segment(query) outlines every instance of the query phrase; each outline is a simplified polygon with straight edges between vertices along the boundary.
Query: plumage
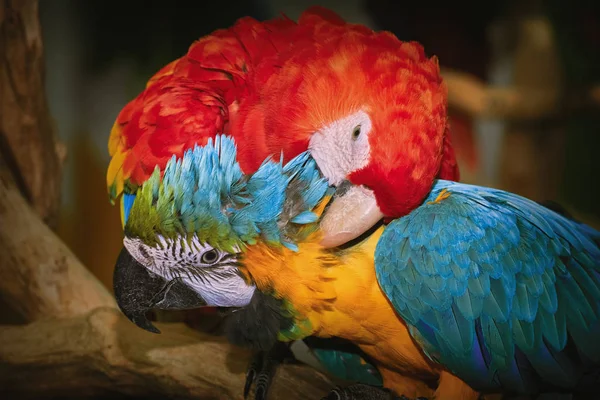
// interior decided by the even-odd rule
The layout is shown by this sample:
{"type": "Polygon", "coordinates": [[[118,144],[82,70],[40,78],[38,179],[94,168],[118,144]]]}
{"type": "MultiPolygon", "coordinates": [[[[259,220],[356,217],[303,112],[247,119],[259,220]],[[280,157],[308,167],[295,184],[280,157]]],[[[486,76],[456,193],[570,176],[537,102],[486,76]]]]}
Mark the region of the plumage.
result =
{"type": "Polygon", "coordinates": [[[271,290],[292,305],[297,319],[294,328],[280,335],[281,340],[299,340],[311,335],[322,337],[340,337],[356,343],[369,357],[380,371],[385,386],[409,397],[431,396],[433,391],[430,385],[436,378],[436,373],[415,345],[403,322],[399,318],[380,288],[375,275],[374,256],[375,245],[383,230],[381,227],[365,241],[348,250],[341,252],[328,252],[319,245],[318,232],[298,243],[298,251],[283,249],[277,250],[261,242],[243,249],[243,268],[254,281],[260,290],[271,290]]]}
{"type": "MultiPolygon", "coordinates": [[[[157,172],[139,188],[125,227],[127,240],[142,240],[156,255],[165,250],[167,259],[175,247],[168,245],[167,241],[192,241],[192,246],[213,246],[220,251],[233,252],[240,257],[237,265],[241,274],[264,294],[274,297],[278,315],[287,316],[262,325],[279,328],[277,339],[283,341],[300,340],[312,336],[345,338],[357,344],[368,357],[376,361],[376,367],[387,386],[411,397],[432,395],[430,383],[437,376],[412,340],[406,328],[383,294],[376,279],[373,254],[381,227],[368,240],[342,252],[328,252],[319,243],[318,219],[299,217],[312,213],[319,218],[331,194],[328,185],[318,172],[314,160],[303,153],[283,165],[278,161],[268,160],[252,175],[239,174],[235,143],[230,136],[218,136],[216,140],[187,151],[181,160],[173,159],[167,164],[162,180],[157,172]],[[277,227],[279,234],[272,236],[262,235],[270,227],[277,227]],[[184,204],[190,204],[191,213],[182,212],[184,204]],[[357,289],[361,295],[361,301],[356,300],[357,289]],[[294,206],[286,206],[288,201],[294,200],[294,206]],[[271,209],[264,211],[262,205],[269,205],[271,209]],[[182,200],[174,201],[174,193],[182,200]],[[192,190],[181,190],[182,185],[192,190]],[[185,222],[190,217],[194,223],[185,222]]],[[[367,373],[369,383],[374,376],[370,364],[363,369],[361,358],[339,352],[318,354],[339,374],[357,377],[367,373]]],[[[233,316],[233,338],[240,343],[255,342],[264,349],[268,340],[273,340],[271,328],[258,336],[243,328],[255,326],[245,313],[233,316]]],[[[185,277],[185,264],[169,273],[185,277]]],[[[254,322],[259,323],[272,312],[264,312],[254,322]]]]}
{"type": "Polygon", "coordinates": [[[306,218],[330,190],[326,182],[316,171],[316,164],[305,152],[284,166],[279,162],[266,160],[256,172],[249,177],[242,174],[236,155],[237,149],[232,137],[218,135],[215,140],[209,139],[205,146],[197,146],[185,152],[179,161],[174,155],[167,164],[162,179],[158,167],[150,178],[143,183],[134,201],[128,195],[127,200],[129,212],[126,216],[125,232],[127,236],[141,239],[147,244],[155,244],[160,236],[170,239],[195,236],[201,242],[229,251],[241,246],[254,243],[259,239],[267,243],[279,245],[286,242],[292,245],[310,231],[307,227],[316,223],[315,217],[306,218]],[[287,216],[295,226],[281,232],[279,220],[284,212],[284,201],[287,196],[299,196],[302,200],[295,210],[295,215],[287,216]],[[297,191],[310,186],[310,192],[297,191]]]}
{"type": "Polygon", "coordinates": [[[366,184],[374,189],[380,208],[389,216],[403,215],[423,199],[433,178],[458,179],[458,169],[449,137],[446,115],[446,89],[440,77],[437,59],[427,57],[423,48],[417,42],[402,42],[388,32],[375,32],[363,26],[347,23],[334,13],[321,7],[311,7],[295,22],[285,17],[260,22],[248,17],[240,19],[231,28],[218,30],[194,42],[185,55],[165,66],[150,79],[144,91],[123,108],[112,127],[108,148],[112,158],[107,173],[108,192],[113,203],[123,193],[135,194],[136,189],[151,176],[157,167],[162,173],[174,155],[179,160],[187,150],[204,145],[218,134],[232,135],[238,144],[238,162],[245,173],[255,172],[267,157],[282,155],[284,163],[308,149],[311,137],[328,125],[360,110],[367,112],[373,125],[369,143],[372,162],[362,168],[343,171],[354,184],[366,184]]]}
{"type": "Polygon", "coordinates": [[[415,338],[423,345],[427,354],[435,354],[435,359],[478,390],[503,390],[534,393],[551,386],[573,389],[588,367],[599,368],[600,350],[596,339],[600,334],[600,233],[525,198],[503,191],[447,181],[438,180],[424,203],[408,215],[391,222],[383,233],[375,254],[377,276],[383,290],[403,319],[416,330],[415,338]],[[420,281],[420,293],[402,282],[420,281]],[[430,222],[434,220],[440,222],[435,230],[430,222]],[[438,290],[444,285],[451,290],[438,290]],[[442,191],[447,195],[439,201],[442,191]],[[452,261],[448,269],[448,255],[452,261]]]}
{"type": "Polygon", "coordinates": [[[366,384],[377,386],[382,386],[383,382],[382,378],[376,367],[369,362],[368,357],[353,344],[336,338],[332,339],[323,339],[315,337],[309,337],[303,341],[308,345],[311,352],[318,360],[325,370],[332,373],[339,378],[351,382],[359,382],[366,384]]]}
{"type": "Polygon", "coordinates": [[[256,290],[250,302],[246,307],[237,310],[226,315],[224,319],[224,332],[229,341],[235,345],[243,347],[266,351],[271,349],[277,341],[279,332],[282,330],[290,328],[293,323],[292,315],[287,312],[283,304],[282,300],[256,290]]]}

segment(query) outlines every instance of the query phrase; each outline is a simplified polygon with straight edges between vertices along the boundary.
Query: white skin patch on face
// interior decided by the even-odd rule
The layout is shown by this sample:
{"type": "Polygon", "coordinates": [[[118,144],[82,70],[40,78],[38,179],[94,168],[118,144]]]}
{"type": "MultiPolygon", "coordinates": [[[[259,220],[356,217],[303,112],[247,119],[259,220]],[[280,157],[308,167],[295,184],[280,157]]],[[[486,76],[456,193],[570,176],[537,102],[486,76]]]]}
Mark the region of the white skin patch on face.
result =
{"type": "Polygon", "coordinates": [[[329,124],[313,134],[309,143],[309,151],[323,174],[328,180],[329,184],[336,186],[346,179],[347,175],[367,165],[369,160],[370,148],[368,137],[372,127],[371,121],[367,113],[362,110],[329,124]]]}
{"type": "Polygon", "coordinates": [[[243,307],[249,303],[256,289],[254,285],[248,285],[239,273],[236,255],[216,249],[205,243],[201,243],[195,235],[189,243],[184,238],[168,239],[159,235],[158,239],[160,243],[155,246],[147,245],[137,238],[124,238],[124,244],[131,256],[153,273],[169,281],[179,277],[187,285],[196,291],[206,302],[208,306],[225,307],[243,307]]]}

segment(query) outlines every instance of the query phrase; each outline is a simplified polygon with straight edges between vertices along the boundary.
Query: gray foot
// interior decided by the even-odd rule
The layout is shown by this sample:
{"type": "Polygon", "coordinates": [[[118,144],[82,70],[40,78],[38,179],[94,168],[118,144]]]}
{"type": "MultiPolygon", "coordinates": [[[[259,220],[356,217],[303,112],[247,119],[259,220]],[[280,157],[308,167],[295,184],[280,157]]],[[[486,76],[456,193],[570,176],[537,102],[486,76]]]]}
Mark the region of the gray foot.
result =
{"type": "Polygon", "coordinates": [[[254,400],[266,400],[271,383],[279,365],[287,359],[294,358],[287,344],[279,342],[277,342],[273,348],[267,351],[260,351],[255,354],[252,359],[247,370],[244,391],[244,399],[247,399],[253,385],[255,386],[254,395],[254,400]]]}

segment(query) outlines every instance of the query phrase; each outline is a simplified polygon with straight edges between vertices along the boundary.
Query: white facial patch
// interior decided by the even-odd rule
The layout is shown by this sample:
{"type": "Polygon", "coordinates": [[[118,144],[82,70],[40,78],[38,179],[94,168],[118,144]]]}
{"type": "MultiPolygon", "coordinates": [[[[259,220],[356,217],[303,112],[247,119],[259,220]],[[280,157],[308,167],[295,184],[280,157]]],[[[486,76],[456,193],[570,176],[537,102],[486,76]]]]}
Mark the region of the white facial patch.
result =
{"type": "Polygon", "coordinates": [[[344,180],[350,173],[363,167],[369,162],[370,148],[368,137],[372,127],[371,121],[367,113],[362,110],[329,124],[313,134],[309,143],[309,151],[323,174],[328,180],[329,184],[336,186],[344,180]]]}
{"type": "Polygon", "coordinates": [[[147,245],[137,238],[124,238],[124,245],[132,256],[141,264],[147,268],[149,272],[160,276],[169,281],[179,277],[187,285],[196,291],[206,302],[208,306],[225,307],[243,307],[249,303],[256,289],[254,285],[248,285],[239,273],[236,255],[216,249],[205,243],[201,243],[195,235],[190,242],[183,238],[169,239],[158,235],[159,243],[155,246],[147,245]]]}

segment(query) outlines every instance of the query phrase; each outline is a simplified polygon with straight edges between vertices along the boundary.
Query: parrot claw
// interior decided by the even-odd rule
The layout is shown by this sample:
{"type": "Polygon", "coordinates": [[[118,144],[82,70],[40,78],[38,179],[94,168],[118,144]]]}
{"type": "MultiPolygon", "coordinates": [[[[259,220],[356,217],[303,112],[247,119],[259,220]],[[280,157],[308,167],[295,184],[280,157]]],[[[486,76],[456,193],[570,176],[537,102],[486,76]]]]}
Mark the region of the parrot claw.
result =
{"type": "MultiPolygon", "coordinates": [[[[363,384],[353,384],[343,388],[338,386],[334,389],[325,397],[320,400],[411,400],[404,395],[400,396],[396,396],[391,390],[385,388],[363,384]]],[[[414,400],[427,400],[426,398],[420,397],[414,400]]]]}
{"type": "Polygon", "coordinates": [[[244,399],[248,399],[253,383],[255,386],[253,400],[266,400],[268,397],[268,393],[274,376],[279,365],[289,358],[293,358],[291,351],[285,343],[277,342],[272,349],[265,351],[259,351],[253,356],[248,367],[246,375],[246,381],[244,387],[244,399]]]}

